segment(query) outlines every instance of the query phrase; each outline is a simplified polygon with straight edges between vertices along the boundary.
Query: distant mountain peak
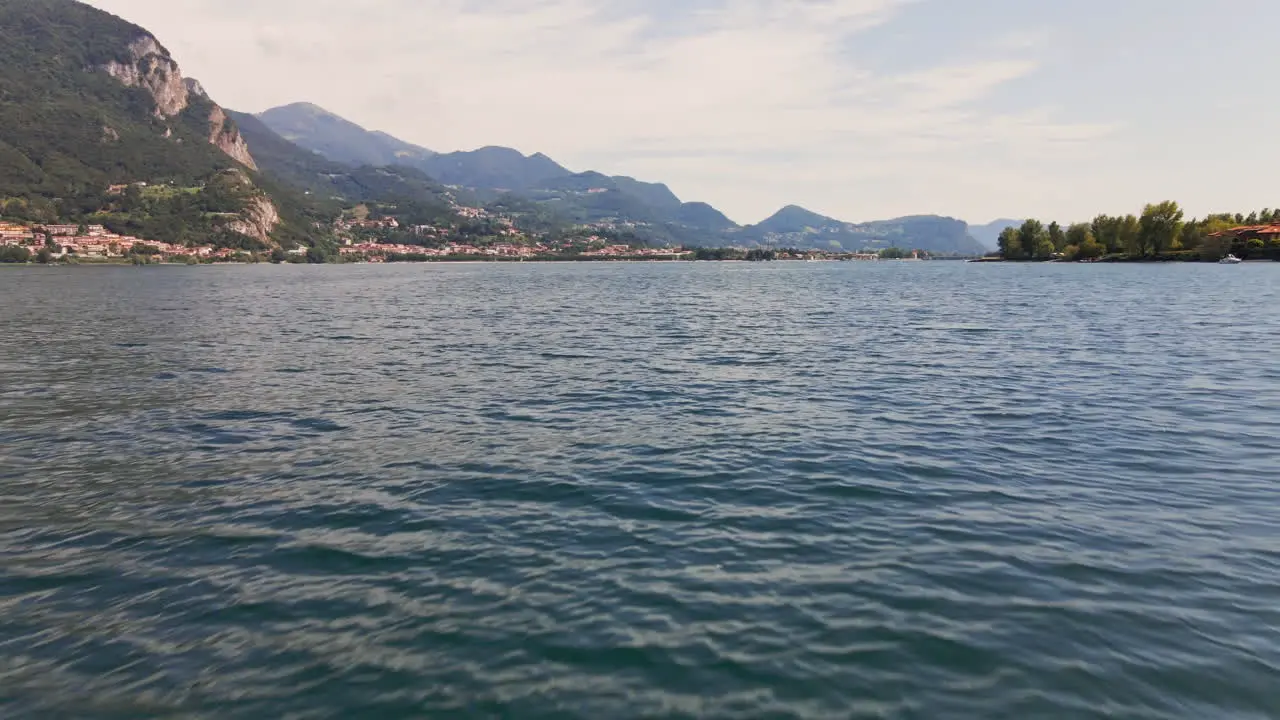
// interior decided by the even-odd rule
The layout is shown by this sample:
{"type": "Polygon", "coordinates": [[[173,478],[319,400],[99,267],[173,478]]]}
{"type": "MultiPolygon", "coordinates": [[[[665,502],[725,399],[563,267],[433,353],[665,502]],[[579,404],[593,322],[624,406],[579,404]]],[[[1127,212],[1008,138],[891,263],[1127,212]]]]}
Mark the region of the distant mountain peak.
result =
{"type": "Polygon", "coordinates": [[[796,232],[808,227],[822,227],[830,225],[843,225],[841,222],[794,204],[790,204],[785,206],[768,218],[755,226],[767,232],[796,232]]]}
{"type": "Polygon", "coordinates": [[[405,164],[417,167],[417,163],[435,155],[431,150],[402,141],[384,132],[368,130],[317,105],[306,102],[297,102],[261,112],[256,116],[273,131],[297,145],[322,155],[331,160],[353,166],[405,164]]]}
{"type": "MultiPolygon", "coordinates": [[[[329,111],[324,108],[312,103],[299,101],[274,108],[264,112],[282,111],[303,112],[315,115],[325,115],[337,117],[336,114],[329,111]]],[[[258,113],[260,115],[266,113],[258,113]]]]}

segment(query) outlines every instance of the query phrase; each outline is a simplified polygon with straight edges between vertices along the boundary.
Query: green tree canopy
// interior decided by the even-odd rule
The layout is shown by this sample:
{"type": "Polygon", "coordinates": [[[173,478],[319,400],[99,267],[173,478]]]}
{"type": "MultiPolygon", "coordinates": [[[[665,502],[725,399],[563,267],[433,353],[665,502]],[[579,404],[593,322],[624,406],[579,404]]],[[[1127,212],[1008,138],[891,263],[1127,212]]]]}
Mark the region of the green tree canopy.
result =
{"type": "Polygon", "coordinates": [[[1165,201],[1160,203],[1146,205],[1140,219],[1137,243],[1138,253],[1143,256],[1160,253],[1173,249],[1183,227],[1184,213],[1177,203],[1172,201],[1165,201]]]}

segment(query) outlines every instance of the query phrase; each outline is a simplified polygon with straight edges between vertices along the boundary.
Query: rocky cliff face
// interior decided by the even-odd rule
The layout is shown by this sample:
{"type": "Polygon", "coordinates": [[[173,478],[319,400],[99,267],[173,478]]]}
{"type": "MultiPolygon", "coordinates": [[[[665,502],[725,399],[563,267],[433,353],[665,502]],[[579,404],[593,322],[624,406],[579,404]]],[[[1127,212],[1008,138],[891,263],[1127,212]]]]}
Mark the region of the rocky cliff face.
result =
{"type": "Polygon", "coordinates": [[[194,104],[197,109],[202,109],[206,100],[213,107],[208,116],[209,142],[240,163],[254,170],[258,169],[247,144],[221,107],[211,101],[201,84],[193,79],[184,79],[177,64],[163,47],[152,36],[144,35],[129,45],[127,51],[128,59],[124,61],[112,61],[99,68],[126,86],[145,88],[156,102],[155,117],[165,120],[176,117],[194,104]]]}
{"type": "Polygon", "coordinates": [[[189,96],[207,99],[208,95],[200,82],[193,78],[186,78],[184,82],[187,88],[189,96]]]}
{"type": "Polygon", "coordinates": [[[149,91],[156,102],[155,115],[159,118],[170,118],[182,112],[188,105],[189,92],[176,63],[152,36],[144,36],[132,42],[128,48],[129,60],[124,62],[112,61],[103,66],[102,70],[128,87],[141,87],[149,91]]]}
{"type": "Polygon", "coordinates": [[[258,169],[247,144],[232,121],[227,116],[225,112],[220,106],[214,105],[209,115],[210,141],[225,153],[242,164],[254,170],[258,169]]]}
{"type": "Polygon", "coordinates": [[[267,195],[255,187],[248,174],[240,170],[229,170],[219,175],[213,182],[221,183],[225,191],[244,198],[241,209],[236,217],[232,218],[224,225],[225,229],[256,239],[267,244],[272,244],[271,234],[281,221],[278,210],[267,195]]]}
{"type": "Polygon", "coordinates": [[[274,204],[264,195],[260,195],[248,201],[240,213],[240,217],[227,225],[227,229],[256,239],[267,244],[272,244],[271,234],[280,222],[280,216],[274,204]]]}

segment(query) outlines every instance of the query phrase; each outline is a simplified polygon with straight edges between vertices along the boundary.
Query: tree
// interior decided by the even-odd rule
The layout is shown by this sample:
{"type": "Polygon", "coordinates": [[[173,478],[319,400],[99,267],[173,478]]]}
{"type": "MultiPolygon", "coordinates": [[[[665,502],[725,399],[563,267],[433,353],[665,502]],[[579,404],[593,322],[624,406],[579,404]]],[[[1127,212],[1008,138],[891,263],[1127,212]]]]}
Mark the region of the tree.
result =
{"type": "Polygon", "coordinates": [[[26,248],[17,246],[0,246],[0,263],[25,263],[29,261],[31,256],[29,251],[26,248]]]}
{"type": "Polygon", "coordinates": [[[1075,248],[1075,258],[1080,259],[1095,259],[1105,254],[1106,248],[1095,237],[1091,225],[1087,223],[1078,223],[1069,227],[1066,234],[1069,247],[1075,248]]]}
{"type": "Polygon", "coordinates": [[[1048,228],[1048,236],[1055,249],[1055,252],[1062,252],[1067,244],[1066,234],[1059,223],[1055,221],[1050,224],[1048,228]]]}
{"type": "Polygon", "coordinates": [[[48,247],[42,247],[36,254],[36,261],[41,264],[49,264],[54,258],[53,254],[48,247]]]}
{"type": "Polygon", "coordinates": [[[1199,249],[1204,240],[1206,234],[1202,223],[1192,220],[1183,227],[1178,239],[1178,245],[1184,250],[1194,250],[1199,249]]]}
{"type": "Polygon", "coordinates": [[[1031,219],[1025,221],[1019,229],[1018,234],[1019,241],[1025,251],[1033,252],[1041,234],[1045,232],[1043,224],[1039,220],[1031,219]]]}
{"type": "Polygon", "coordinates": [[[1118,234],[1119,246],[1123,251],[1133,255],[1141,255],[1140,236],[1140,219],[1131,214],[1119,219],[1118,234]]]}
{"type": "Polygon", "coordinates": [[[1090,225],[1086,223],[1077,223],[1068,227],[1066,231],[1066,244],[1079,247],[1085,244],[1086,240],[1093,237],[1093,232],[1090,225]]]}
{"type": "Polygon", "coordinates": [[[329,262],[331,259],[330,255],[326,253],[321,249],[317,247],[312,247],[307,249],[305,257],[308,264],[323,264],[329,262]]]}
{"type": "Polygon", "coordinates": [[[1091,222],[1091,229],[1095,238],[1105,249],[1109,253],[1116,253],[1122,251],[1124,247],[1121,238],[1121,226],[1123,222],[1122,218],[1105,215],[1099,215],[1091,222]]]}
{"type": "Polygon", "coordinates": [[[1201,259],[1206,261],[1215,262],[1219,260],[1227,254],[1230,250],[1231,239],[1221,234],[1216,233],[1212,234],[1207,234],[1203,239],[1199,248],[1201,259]]]}
{"type": "Polygon", "coordinates": [[[1024,254],[1033,258],[1043,260],[1051,258],[1056,252],[1048,231],[1040,221],[1032,219],[1025,221],[1018,231],[1018,240],[1024,254]]]}
{"type": "Polygon", "coordinates": [[[1045,260],[1053,258],[1056,253],[1056,250],[1047,232],[1041,234],[1037,241],[1036,247],[1034,255],[1036,259],[1045,260]]]}
{"type": "Polygon", "coordinates": [[[1175,201],[1166,201],[1156,204],[1150,204],[1146,206],[1140,219],[1137,246],[1141,255],[1158,254],[1172,249],[1183,227],[1184,212],[1175,201]]]}
{"type": "Polygon", "coordinates": [[[1023,258],[1023,249],[1019,239],[1019,230],[1013,227],[1009,227],[1002,231],[998,240],[998,246],[1002,257],[1007,260],[1017,260],[1023,258]]]}

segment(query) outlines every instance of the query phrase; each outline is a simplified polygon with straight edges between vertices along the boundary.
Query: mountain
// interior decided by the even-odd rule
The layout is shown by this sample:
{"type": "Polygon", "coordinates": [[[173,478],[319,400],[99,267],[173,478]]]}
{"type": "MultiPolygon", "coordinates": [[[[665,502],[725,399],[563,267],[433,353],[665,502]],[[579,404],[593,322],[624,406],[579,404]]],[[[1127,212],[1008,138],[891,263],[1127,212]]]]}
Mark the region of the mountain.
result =
{"type": "Polygon", "coordinates": [[[228,111],[228,115],[237,125],[243,138],[253,149],[253,153],[261,169],[278,180],[303,190],[318,193],[326,192],[329,187],[328,175],[345,172],[351,168],[347,165],[328,159],[314,152],[304,149],[276,133],[259,118],[251,114],[228,111]]]}
{"type": "Polygon", "coordinates": [[[791,204],[757,225],[729,231],[728,236],[736,244],[754,244],[767,246],[844,251],[872,250],[893,247],[943,254],[979,255],[985,252],[980,243],[969,236],[967,224],[962,221],[938,216],[915,216],[859,224],[843,222],[791,204]]]}
{"type": "Polygon", "coordinates": [[[704,229],[717,235],[738,228],[738,225],[718,210],[706,203],[700,202],[683,203],[676,212],[675,221],[691,228],[704,229]]]}
{"type": "Polygon", "coordinates": [[[788,205],[767,219],[749,228],[752,234],[761,236],[771,234],[793,234],[828,228],[845,228],[847,224],[834,219],[813,212],[795,205],[788,205]]]}
{"type": "Polygon", "coordinates": [[[683,205],[682,201],[664,184],[643,182],[627,176],[614,176],[612,179],[615,187],[620,191],[634,196],[652,207],[670,211],[678,211],[683,205]]]}
{"type": "Polygon", "coordinates": [[[987,250],[970,235],[967,223],[957,219],[933,215],[920,215],[853,225],[856,234],[871,241],[863,247],[896,247],[908,250],[921,250],[937,254],[975,256],[984,254],[987,250]]]}
{"type": "Polygon", "coordinates": [[[566,169],[540,152],[527,156],[511,148],[490,146],[471,151],[439,154],[379,131],[371,131],[313,104],[301,102],[263,111],[256,116],[265,126],[292,143],[327,159],[351,166],[401,166],[419,169],[444,184],[499,193],[505,191],[526,189],[548,179],[572,174],[566,169]]]}
{"type": "Polygon", "coordinates": [[[516,191],[531,188],[546,180],[569,175],[569,171],[542,153],[527,156],[511,148],[490,146],[471,151],[438,154],[417,165],[434,178],[447,185],[498,191],[516,191]]]}
{"type": "Polygon", "coordinates": [[[401,165],[417,167],[434,155],[432,151],[397,139],[385,133],[367,130],[318,106],[308,103],[297,103],[266,110],[257,116],[265,125],[285,139],[303,148],[320,154],[329,159],[354,166],[367,165],[401,165]]]}
{"type": "Polygon", "coordinates": [[[367,151],[370,144],[409,145],[388,136],[372,133],[315,106],[299,104],[268,111],[259,116],[264,125],[319,155],[303,158],[296,150],[282,156],[277,151],[280,140],[257,139],[258,127],[245,118],[240,120],[253,143],[262,147],[268,172],[301,184],[314,193],[336,194],[351,201],[387,189],[388,177],[371,177],[367,167],[357,173],[345,165],[335,169],[324,164],[335,161],[390,166],[399,198],[443,192],[430,186],[431,179],[459,192],[472,191],[492,208],[534,219],[542,227],[570,224],[610,224],[652,242],[708,246],[731,244],[852,251],[896,246],[950,254],[982,254],[986,250],[969,235],[967,224],[947,217],[921,216],[863,224],[846,223],[791,204],[755,226],[741,227],[706,203],[685,203],[665,185],[591,171],[574,174],[542,153],[527,155],[510,148],[491,146],[472,151],[438,154],[418,154],[394,160],[367,151]],[[423,177],[412,176],[414,170],[427,174],[423,177]]]}
{"type": "Polygon", "coordinates": [[[37,222],[68,221],[101,223],[116,231],[164,241],[264,247],[283,239],[291,243],[307,239],[296,194],[261,180],[255,159],[236,124],[196,81],[182,77],[178,63],[152,34],[132,23],[74,0],[5,0],[0,3],[0,197],[5,216],[37,222]],[[147,184],[144,192],[113,190],[131,183],[147,184]]]}
{"type": "Polygon", "coordinates": [[[379,167],[368,165],[353,167],[324,157],[291,142],[274,132],[258,117],[246,113],[229,112],[255,153],[264,174],[278,182],[303,191],[326,219],[336,216],[345,209],[361,204],[378,206],[383,211],[395,210],[395,215],[412,224],[428,224],[454,221],[455,215],[450,206],[454,194],[418,169],[399,165],[379,167]]]}
{"type": "Polygon", "coordinates": [[[999,235],[1008,227],[1018,227],[1023,224],[1024,220],[1006,219],[999,219],[984,225],[970,225],[969,230],[971,236],[990,250],[997,248],[999,235]]]}
{"type": "MultiPolygon", "coordinates": [[[[317,158],[349,165],[398,166],[419,170],[446,186],[463,189],[489,202],[511,203],[510,194],[535,200],[564,222],[592,223],[610,221],[642,225],[653,238],[670,241],[687,236],[706,237],[737,225],[704,203],[687,206],[665,185],[622,176],[612,177],[596,172],[574,173],[542,153],[527,155],[511,148],[492,146],[464,152],[434,153],[384,134],[372,132],[314,105],[298,103],[261,112],[256,118],[266,128],[292,144],[317,154],[317,158]]],[[[274,172],[285,172],[296,180],[296,171],[305,167],[307,188],[317,192],[314,180],[320,166],[289,154],[292,171],[274,163],[274,172]]],[[[272,149],[279,145],[276,140],[251,140],[272,149]]],[[[244,127],[258,129],[248,118],[236,116],[244,127]]]]}

